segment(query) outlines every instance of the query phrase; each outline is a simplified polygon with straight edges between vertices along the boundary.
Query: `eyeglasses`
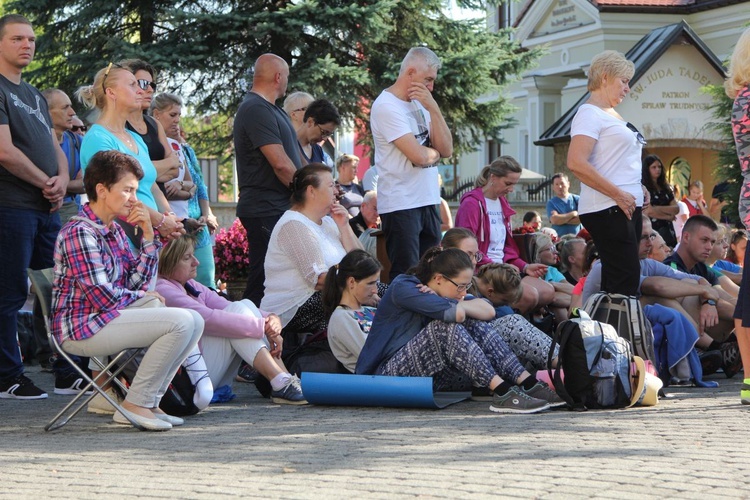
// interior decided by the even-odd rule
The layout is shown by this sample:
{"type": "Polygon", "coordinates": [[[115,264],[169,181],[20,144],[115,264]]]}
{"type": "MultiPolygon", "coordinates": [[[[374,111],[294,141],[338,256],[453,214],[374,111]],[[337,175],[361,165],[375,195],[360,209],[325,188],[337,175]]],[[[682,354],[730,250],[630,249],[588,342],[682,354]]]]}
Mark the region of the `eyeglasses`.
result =
{"type": "Polygon", "coordinates": [[[108,76],[110,72],[113,67],[117,69],[122,69],[121,65],[117,63],[110,62],[105,71],[104,76],[102,80],[102,87],[104,92],[106,93],[106,87],[105,83],[108,76]]]}
{"type": "Polygon", "coordinates": [[[320,124],[316,124],[316,125],[319,129],[321,133],[321,137],[324,138],[331,137],[334,133],[334,131],[332,131],[322,128],[320,124]]]}
{"type": "Polygon", "coordinates": [[[444,275],[443,276],[444,278],[456,286],[457,290],[457,292],[462,292],[470,290],[473,284],[472,282],[465,284],[459,284],[454,281],[448,277],[444,275]]]}
{"type": "Polygon", "coordinates": [[[291,113],[299,112],[303,112],[307,110],[307,107],[301,107],[303,108],[298,108],[291,111],[291,113]]]}
{"type": "Polygon", "coordinates": [[[647,142],[643,135],[639,132],[637,128],[629,122],[626,123],[627,128],[636,134],[636,138],[641,145],[645,145],[648,143],[647,142]]]}
{"type": "Polygon", "coordinates": [[[649,240],[653,241],[656,239],[657,235],[656,233],[651,233],[653,234],[646,235],[642,235],[640,239],[643,241],[649,240]]]}
{"type": "Polygon", "coordinates": [[[143,79],[139,79],[138,78],[137,83],[140,88],[145,91],[146,90],[150,87],[155,92],[157,88],[157,86],[155,82],[143,79]]]}
{"type": "Polygon", "coordinates": [[[72,127],[72,131],[74,132],[83,131],[81,132],[86,132],[87,130],[87,126],[83,125],[84,126],[79,126],[75,125],[72,127]]]}
{"type": "Polygon", "coordinates": [[[484,258],[484,254],[481,252],[477,252],[474,254],[469,254],[469,256],[475,263],[479,263],[484,258]]]}

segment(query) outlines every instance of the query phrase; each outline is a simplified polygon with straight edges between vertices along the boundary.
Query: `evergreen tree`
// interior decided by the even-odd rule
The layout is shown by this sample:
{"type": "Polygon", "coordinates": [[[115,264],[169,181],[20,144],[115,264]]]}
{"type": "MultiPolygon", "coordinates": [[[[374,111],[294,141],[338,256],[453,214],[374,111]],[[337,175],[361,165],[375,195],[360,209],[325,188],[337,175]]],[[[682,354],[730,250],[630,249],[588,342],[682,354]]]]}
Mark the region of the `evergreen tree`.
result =
{"type": "MultiPolygon", "coordinates": [[[[335,102],[343,116],[354,120],[366,133],[370,103],[395,80],[399,65],[410,46],[423,45],[431,48],[444,60],[434,94],[453,132],[456,155],[474,149],[483,136],[497,139],[512,110],[500,91],[506,80],[526,70],[540,54],[540,49],[525,50],[511,40],[508,32],[487,33],[483,21],[451,20],[443,14],[444,0],[325,0],[251,0],[247,1],[165,0],[97,0],[12,0],[7,9],[27,15],[38,31],[36,67],[26,74],[27,79],[40,88],[59,87],[71,94],[80,85],[91,82],[96,71],[110,62],[129,57],[142,57],[161,71],[157,78],[160,88],[181,94],[194,113],[231,117],[250,85],[252,64],[261,53],[272,52],[286,59],[291,65],[289,91],[303,90],[335,102]]],[[[220,133],[215,142],[216,151],[225,151],[232,138],[220,133]]],[[[483,8],[483,1],[460,0],[461,7],[483,8]]]]}

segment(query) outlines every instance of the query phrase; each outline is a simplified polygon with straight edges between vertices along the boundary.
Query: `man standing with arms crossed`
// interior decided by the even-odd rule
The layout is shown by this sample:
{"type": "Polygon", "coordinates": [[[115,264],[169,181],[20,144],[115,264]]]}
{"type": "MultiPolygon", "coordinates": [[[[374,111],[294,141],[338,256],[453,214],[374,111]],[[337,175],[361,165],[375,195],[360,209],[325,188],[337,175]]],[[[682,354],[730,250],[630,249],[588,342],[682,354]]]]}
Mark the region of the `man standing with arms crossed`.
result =
{"type": "Polygon", "coordinates": [[[301,167],[296,133],[286,113],[274,103],[285,95],[289,76],[289,65],[280,57],[270,53],[261,55],[255,63],[252,88],[239,108],[234,121],[234,141],[239,189],[237,215],[247,232],[250,262],[248,281],[244,296],[259,306],[263,296],[265,279],[264,264],[271,232],[281,216],[290,206],[290,184],[295,171],[301,167]]]}
{"type": "Polygon", "coordinates": [[[44,399],[48,395],[26,377],[17,342],[16,328],[17,314],[27,298],[27,267],[39,269],[53,266],[54,243],[60,228],[60,219],[57,212],[62,205],[69,179],[66,159],[56,139],[46,101],[38,90],[22,80],[22,72],[32,61],[35,50],[35,34],[29,21],[20,15],[10,14],[0,18],[0,255],[3,261],[0,270],[0,398],[15,399],[44,399]]]}
{"type": "Polygon", "coordinates": [[[450,131],[432,94],[433,86],[442,62],[432,50],[421,46],[409,50],[402,63],[396,83],[382,92],[372,105],[371,124],[378,174],[378,207],[386,240],[387,253],[391,263],[390,279],[394,278],[416,264],[423,253],[429,248],[439,244],[441,238],[439,210],[440,198],[437,169],[433,168],[440,159],[450,157],[454,151],[450,131]]]}

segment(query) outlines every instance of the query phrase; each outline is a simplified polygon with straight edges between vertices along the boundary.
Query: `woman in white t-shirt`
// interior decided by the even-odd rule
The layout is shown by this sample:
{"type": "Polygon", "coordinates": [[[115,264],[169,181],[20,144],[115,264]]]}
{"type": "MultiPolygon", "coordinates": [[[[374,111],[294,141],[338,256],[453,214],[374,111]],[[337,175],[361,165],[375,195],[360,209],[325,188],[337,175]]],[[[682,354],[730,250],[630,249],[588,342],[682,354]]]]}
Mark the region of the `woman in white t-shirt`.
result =
{"type": "Polygon", "coordinates": [[[641,133],[613,109],[622,102],[630,91],[629,83],[634,73],[634,65],[619,52],[608,50],[593,57],[588,76],[589,99],[579,108],[571,124],[571,141],[567,161],[568,166],[581,182],[579,209],[580,220],[592,237],[599,252],[602,263],[602,291],[635,296],[639,286],[640,268],[638,252],[641,229],[641,211],[644,201],[644,193],[641,181],[641,165],[642,147],[646,142],[641,133]]]}
{"type": "MultiPolygon", "coordinates": [[[[336,201],[334,181],[331,168],[321,163],[312,163],[295,172],[291,185],[291,208],[285,212],[272,231],[265,261],[265,293],[261,303],[261,309],[277,314],[284,328],[284,341],[288,340],[288,334],[320,331],[326,324],[320,295],[328,269],[339,262],[347,252],[363,248],[350,227],[348,211],[336,201]]],[[[293,344],[288,347],[294,347],[296,339],[290,339],[293,344]]]]}

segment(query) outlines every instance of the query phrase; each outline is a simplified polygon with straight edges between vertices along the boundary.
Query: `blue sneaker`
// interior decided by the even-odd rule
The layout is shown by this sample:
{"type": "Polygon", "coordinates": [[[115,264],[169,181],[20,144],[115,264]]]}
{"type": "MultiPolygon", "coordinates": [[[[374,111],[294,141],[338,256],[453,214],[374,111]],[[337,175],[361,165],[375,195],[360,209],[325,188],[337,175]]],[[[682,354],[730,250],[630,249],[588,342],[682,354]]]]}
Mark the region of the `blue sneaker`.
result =
{"type": "Polygon", "coordinates": [[[303,395],[299,379],[293,375],[285,387],[277,391],[272,391],[271,396],[272,402],[278,404],[301,405],[309,404],[303,395]]]}

